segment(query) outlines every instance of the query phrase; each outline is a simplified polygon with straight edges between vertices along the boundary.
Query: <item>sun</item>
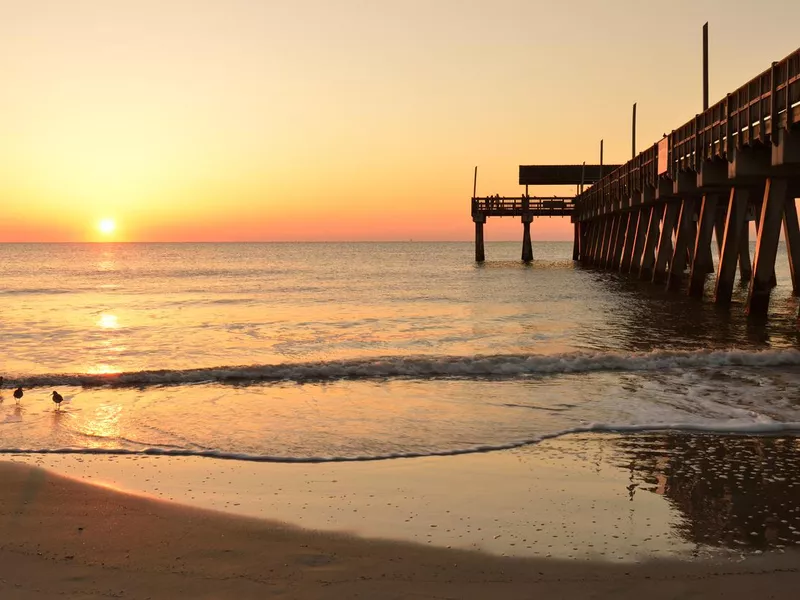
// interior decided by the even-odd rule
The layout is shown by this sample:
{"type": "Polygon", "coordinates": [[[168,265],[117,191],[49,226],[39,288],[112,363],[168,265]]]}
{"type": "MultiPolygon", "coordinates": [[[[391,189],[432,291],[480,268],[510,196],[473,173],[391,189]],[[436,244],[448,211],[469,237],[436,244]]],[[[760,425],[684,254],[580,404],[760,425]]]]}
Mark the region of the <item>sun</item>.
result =
{"type": "Polygon", "coordinates": [[[116,224],[114,220],[106,218],[99,221],[98,224],[98,230],[103,234],[108,235],[113,233],[116,228],[116,224]]]}

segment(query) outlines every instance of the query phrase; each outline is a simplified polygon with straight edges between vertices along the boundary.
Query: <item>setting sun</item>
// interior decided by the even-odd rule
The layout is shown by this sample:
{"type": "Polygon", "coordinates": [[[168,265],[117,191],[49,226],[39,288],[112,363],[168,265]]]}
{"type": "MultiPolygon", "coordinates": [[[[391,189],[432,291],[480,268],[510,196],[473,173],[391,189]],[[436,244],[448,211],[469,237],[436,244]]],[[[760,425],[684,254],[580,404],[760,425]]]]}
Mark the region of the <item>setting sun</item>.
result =
{"type": "Polygon", "coordinates": [[[98,224],[98,230],[102,233],[107,235],[113,233],[116,228],[116,222],[112,219],[102,219],[98,224]]]}

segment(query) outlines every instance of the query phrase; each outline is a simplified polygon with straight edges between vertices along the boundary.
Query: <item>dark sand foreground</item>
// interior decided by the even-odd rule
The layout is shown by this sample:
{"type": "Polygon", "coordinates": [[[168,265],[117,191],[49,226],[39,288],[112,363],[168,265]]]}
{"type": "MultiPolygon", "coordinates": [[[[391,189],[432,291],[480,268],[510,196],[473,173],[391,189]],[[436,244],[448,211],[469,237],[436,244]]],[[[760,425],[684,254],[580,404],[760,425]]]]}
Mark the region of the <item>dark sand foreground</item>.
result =
{"type": "Polygon", "coordinates": [[[778,598],[795,597],[800,589],[800,556],[794,553],[768,554],[743,561],[691,562],[654,561],[642,564],[618,564],[495,557],[477,553],[323,534],[265,521],[235,517],[121,493],[71,480],[25,465],[1,463],[0,472],[0,599],[79,598],[171,599],[178,598],[467,598],[642,598],[778,598]]]}

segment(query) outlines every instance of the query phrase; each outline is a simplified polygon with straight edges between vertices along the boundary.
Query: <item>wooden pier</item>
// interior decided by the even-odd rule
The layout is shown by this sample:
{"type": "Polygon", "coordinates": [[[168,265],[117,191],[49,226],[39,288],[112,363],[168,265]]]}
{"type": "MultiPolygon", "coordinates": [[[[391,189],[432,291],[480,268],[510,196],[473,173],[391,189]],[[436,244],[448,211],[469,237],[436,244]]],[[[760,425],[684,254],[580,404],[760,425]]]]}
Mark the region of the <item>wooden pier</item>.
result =
{"type": "Polygon", "coordinates": [[[780,234],[783,228],[794,294],[800,294],[800,231],[795,199],[800,197],[800,48],[628,161],[620,166],[585,165],[520,167],[520,184],[527,188],[523,198],[502,198],[496,207],[490,203],[497,198],[472,198],[472,216],[476,226],[476,260],[483,261],[483,226],[488,216],[520,216],[524,226],[523,260],[531,260],[530,224],[534,216],[556,216],[553,204],[545,214],[545,198],[528,198],[527,185],[590,185],[573,198],[559,198],[559,215],[569,213],[574,224],[573,258],[585,266],[621,272],[702,298],[709,274],[715,274],[714,301],[722,305],[731,303],[737,266],[742,280],[749,285],[746,307],[748,315],[766,315],[775,278],[775,264],[780,234]],[[755,257],[750,256],[749,221],[755,221],[756,239],[755,257]],[[719,259],[715,266],[711,248],[715,236],[719,259]]]}
{"type": "Polygon", "coordinates": [[[708,273],[716,273],[714,301],[720,304],[730,304],[738,265],[742,281],[749,282],[746,310],[749,315],[766,315],[775,278],[775,264],[781,228],[784,232],[794,293],[800,293],[800,234],[795,200],[800,194],[800,53],[798,49],[611,173],[577,196],[572,220],[575,224],[575,257],[585,265],[624,272],[702,298],[708,273]],[[748,221],[754,220],[757,234],[755,253],[751,264],[748,221]],[[715,235],[719,254],[718,265],[713,265],[711,245],[715,235]]]}
{"type": "MultiPolygon", "coordinates": [[[[533,255],[530,230],[534,217],[572,217],[575,213],[575,197],[529,197],[529,186],[552,185],[582,185],[594,183],[600,180],[604,170],[602,165],[554,165],[540,166],[520,166],[519,184],[525,186],[525,194],[520,197],[476,197],[474,192],[471,201],[471,213],[475,228],[475,260],[482,263],[485,259],[483,227],[489,217],[520,217],[523,227],[522,261],[531,262],[533,255]]],[[[606,166],[606,172],[619,166],[606,166]]],[[[477,182],[477,167],[475,177],[477,182]]]]}

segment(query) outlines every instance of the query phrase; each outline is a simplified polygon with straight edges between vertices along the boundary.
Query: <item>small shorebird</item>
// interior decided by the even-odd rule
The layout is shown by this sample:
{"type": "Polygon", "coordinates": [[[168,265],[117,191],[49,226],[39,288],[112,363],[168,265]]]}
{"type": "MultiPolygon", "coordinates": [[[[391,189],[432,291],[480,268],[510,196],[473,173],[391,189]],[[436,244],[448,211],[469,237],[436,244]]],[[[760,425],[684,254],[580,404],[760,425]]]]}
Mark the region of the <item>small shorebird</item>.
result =
{"type": "Polygon", "coordinates": [[[56,410],[60,410],[60,406],[62,401],[63,401],[63,397],[56,391],[52,391],[52,398],[53,402],[56,404],[56,410]]]}
{"type": "Polygon", "coordinates": [[[18,387],[14,392],[13,395],[17,402],[18,404],[24,395],[22,387],[18,387]]]}

